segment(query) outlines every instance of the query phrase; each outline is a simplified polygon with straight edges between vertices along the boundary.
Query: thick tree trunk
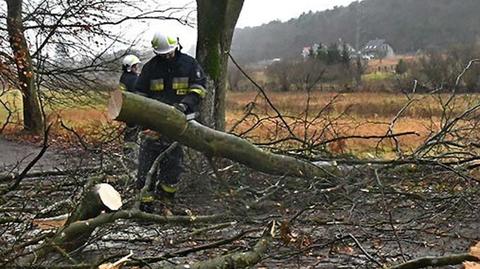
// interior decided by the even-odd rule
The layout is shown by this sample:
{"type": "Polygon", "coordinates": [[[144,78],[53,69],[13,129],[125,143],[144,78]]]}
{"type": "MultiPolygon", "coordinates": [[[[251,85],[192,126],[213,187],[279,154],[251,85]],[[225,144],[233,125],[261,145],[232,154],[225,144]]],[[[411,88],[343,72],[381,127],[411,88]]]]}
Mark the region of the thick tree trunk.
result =
{"type": "MultiPolygon", "coordinates": [[[[139,125],[157,131],[166,136],[181,143],[213,157],[224,157],[246,165],[254,169],[271,174],[313,178],[319,178],[326,175],[325,167],[320,167],[310,162],[287,156],[280,155],[265,151],[259,148],[247,141],[239,137],[229,134],[211,129],[194,121],[187,121],[185,115],[174,108],[158,101],[127,92],[115,91],[111,95],[108,111],[110,118],[125,122],[139,125]]],[[[334,168],[329,165],[328,168],[334,168]]]]}
{"type": "Polygon", "coordinates": [[[7,25],[10,41],[10,45],[14,54],[14,57],[17,68],[19,83],[19,87],[22,92],[23,102],[23,115],[24,127],[26,130],[36,134],[43,134],[44,121],[34,77],[34,72],[31,58],[24,32],[22,20],[22,0],[6,0],[8,11],[7,25]]]}
{"type": "Polygon", "coordinates": [[[209,86],[210,92],[203,105],[202,114],[203,122],[211,127],[221,131],[225,130],[225,105],[228,57],[227,53],[230,49],[234,30],[236,24],[243,5],[244,0],[197,0],[198,35],[197,46],[197,59],[204,68],[210,80],[209,86]]]}

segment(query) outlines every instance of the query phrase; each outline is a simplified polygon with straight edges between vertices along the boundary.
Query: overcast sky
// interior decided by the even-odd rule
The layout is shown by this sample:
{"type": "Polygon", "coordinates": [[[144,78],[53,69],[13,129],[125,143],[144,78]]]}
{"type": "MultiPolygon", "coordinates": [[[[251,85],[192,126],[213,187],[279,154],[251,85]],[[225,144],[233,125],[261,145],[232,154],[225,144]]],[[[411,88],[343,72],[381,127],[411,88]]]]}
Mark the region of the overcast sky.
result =
{"type": "MultiPolygon", "coordinates": [[[[335,6],[345,6],[356,0],[245,0],[236,28],[240,28],[258,26],[269,22],[275,20],[287,21],[292,18],[296,18],[305,12],[314,11],[319,11],[333,8],[335,6]]],[[[181,41],[185,48],[184,51],[189,51],[196,42],[196,29],[191,27],[183,26],[173,22],[154,23],[157,27],[147,27],[138,45],[146,47],[149,46],[149,41],[155,29],[159,27],[163,29],[168,29],[169,32],[180,37],[181,41]]],[[[169,5],[176,6],[185,6],[194,9],[196,5],[195,1],[189,0],[171,0],[169,1],[161,1],[161,6],[165,7],[169,5]]]]}
{"type": "MultiPolygon", "coordinates": [[[[357,0],[244,0],[244,4],[237,24],[237,28],[258,26],[274,20],[288,21],[290,19],[300,16],[302,13],[312,11],[319,11],[333,8],[335,6],[345,6],[357,0]]],[[[136,40],[134,46],[139,49],[145,49],[149,48],[151,38],[156,30],[166,31],[179,37],[187,52],[196,42],[196,28],[185,26],[173,21],[151,22],[142,23],[134,22],[119,27],[112,27],[113,31],[124,35],[127,39],[136,40]]],[[[196,0],[147,0],[142,3],[143,11],[158,9],[164,9],[170,7],[179,7],[185,10],[186,14],[195,16],[196,0]]],[[[0,6],[5,6],[4,1],[0,1],[0,6]]]]}
{"type": "Polygon", "coordinates": [[[282,21],[286,21],[292,18],[298,17],[300,15],[304,12],[313,11],[319,11],[333,8],[335,6],[344,6],[349,4],[355,0],[245,0],[241,14],[236,27],[257,26],[278,19],[282,21]]]}

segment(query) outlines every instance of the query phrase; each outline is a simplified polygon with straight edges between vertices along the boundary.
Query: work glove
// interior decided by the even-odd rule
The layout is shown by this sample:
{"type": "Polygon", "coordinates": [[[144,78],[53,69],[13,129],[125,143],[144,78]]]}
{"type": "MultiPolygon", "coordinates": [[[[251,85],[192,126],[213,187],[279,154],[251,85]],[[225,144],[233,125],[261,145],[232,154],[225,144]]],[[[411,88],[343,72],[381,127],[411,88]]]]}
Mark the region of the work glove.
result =
{"type": "Polygon", "coordinates": [[[187,113],[188,107],[186,104],[182,103],[176,103],[172,105],[174,106],[174,107],[181,112],[185,114],[187,113]]]}
{"type": "Polygon", "coordinates": [[[153,138],[159,138],[160,136],[160,134],[156,131],[148,129],[145,129],[144,131],[143,129],[141,133],[145,136],[147,136],[153,138]]]}

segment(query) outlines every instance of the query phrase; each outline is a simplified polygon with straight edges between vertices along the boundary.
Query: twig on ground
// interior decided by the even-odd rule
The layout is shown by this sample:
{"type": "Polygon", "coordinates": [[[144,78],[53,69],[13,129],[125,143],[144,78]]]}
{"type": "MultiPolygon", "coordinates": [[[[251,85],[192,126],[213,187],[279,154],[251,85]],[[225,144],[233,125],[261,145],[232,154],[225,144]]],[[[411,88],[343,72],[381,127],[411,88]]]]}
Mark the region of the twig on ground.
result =
{"type": "Polygon", "coordinates": [[[424,257],[416,259],[391,267],[390,269],[416,269],[430,267],[437,267],[449,265],[455,265],[460,264],[466,261],[480,261],[478,258],[466,253],[464,254],[458,254],[440,257],[424,257]]]}

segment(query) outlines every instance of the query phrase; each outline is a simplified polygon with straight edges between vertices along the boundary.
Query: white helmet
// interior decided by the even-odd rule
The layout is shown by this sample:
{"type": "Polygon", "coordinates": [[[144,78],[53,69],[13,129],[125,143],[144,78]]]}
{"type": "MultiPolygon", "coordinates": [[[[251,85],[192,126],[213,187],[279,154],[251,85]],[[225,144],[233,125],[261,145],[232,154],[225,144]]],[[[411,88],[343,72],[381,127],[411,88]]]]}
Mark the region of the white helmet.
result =
{"type": "Polygon", "coordinates": [[[162,32],[156,32],[153,37],[151,43],[155,53],[158,54],[167,54],[174,51],[174,50],[178,48],[178,43],[177,38],[170,36],[167,35],[162,32]]]}
{"type": "Polygon", "coordinates": [[[137,56],[133,55],[129,55],[125,56],[122,62],[122,65],[126,68],[128,72],[130,72],[132,67],[136,64],[137,64],[141,63],[140,59],[137,56]]]}

